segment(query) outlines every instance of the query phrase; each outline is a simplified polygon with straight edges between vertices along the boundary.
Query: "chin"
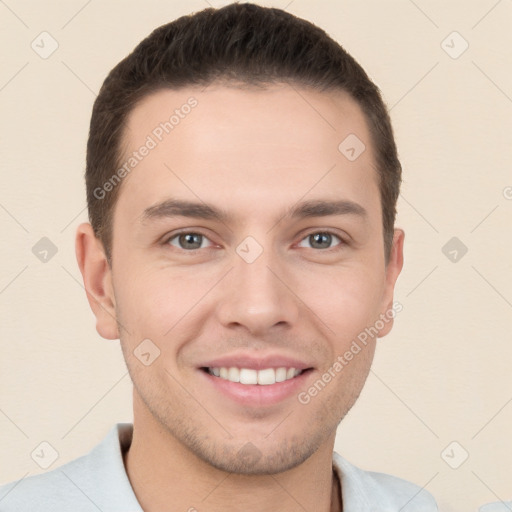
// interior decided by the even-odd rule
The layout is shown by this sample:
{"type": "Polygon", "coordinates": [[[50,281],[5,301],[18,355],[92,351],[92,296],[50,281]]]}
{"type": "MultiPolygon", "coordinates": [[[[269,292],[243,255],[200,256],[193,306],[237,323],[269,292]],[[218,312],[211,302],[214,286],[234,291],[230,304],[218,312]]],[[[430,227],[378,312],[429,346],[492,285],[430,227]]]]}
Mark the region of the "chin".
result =
{"type": "Polygon", "coordinates": [[[227,473],[249,476],[262,475],[273,475],[285,472],[300,465],[308,459],[319,447],[312,444],[310,439],[305,445],[303,439],[295,444],[291,442],[280,444],[279,451],[272,446],[261,450],[251,442],[247,442],[238,450],[233,447],[222,447],[213,453],[211,446],[202,446],[203,450],[194,450],[197,456],[210,465],[227,473]]]}

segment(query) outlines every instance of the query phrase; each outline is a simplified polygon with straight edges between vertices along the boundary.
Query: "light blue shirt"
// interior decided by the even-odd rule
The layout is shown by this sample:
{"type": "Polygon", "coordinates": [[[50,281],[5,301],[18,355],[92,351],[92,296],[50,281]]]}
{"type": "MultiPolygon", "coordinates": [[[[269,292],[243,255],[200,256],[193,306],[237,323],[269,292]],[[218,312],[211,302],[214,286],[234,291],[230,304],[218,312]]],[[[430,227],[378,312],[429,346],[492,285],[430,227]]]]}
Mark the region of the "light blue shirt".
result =
{"type": "MultiPolygon", "coordinates": [[[[505,502],[495,502],[486,504],[481,506],[478,510],[478,512],[510,512],[512,509],[512,501],[505,502]]],[[[1,511],[1,506],[0,509],[1,511]]]]}
{"type": "MultiPolygon", "coordinates": [[[[0,486],[0,512],[6,512],[99,512],[144,512],[135,496],[124,467],[123,454],[129,447],[132,439],[133,427],[132,423],[118,423],[109,432],[102,442],[92,449],[89,453],[48,472],[31,476],[0,486]]],[[[334,451],[333,456],[333,466],[340,479],[344,512],[437,512],[438,508],[432,496],[425,490],[412,483],[387,474],[365,471],[353,465],[334,451]]]]}

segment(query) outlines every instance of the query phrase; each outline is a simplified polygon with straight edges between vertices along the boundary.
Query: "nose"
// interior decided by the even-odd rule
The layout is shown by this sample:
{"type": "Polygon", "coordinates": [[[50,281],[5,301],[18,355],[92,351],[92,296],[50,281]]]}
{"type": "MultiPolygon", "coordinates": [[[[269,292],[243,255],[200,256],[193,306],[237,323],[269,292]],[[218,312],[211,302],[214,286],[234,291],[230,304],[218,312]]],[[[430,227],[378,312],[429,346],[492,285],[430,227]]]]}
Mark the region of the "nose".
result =
{"type": "Polygon", "coordinates": [[[254,336],[262,336],[266,334],[272,329],[289,329],[296,323],[299,316],[300,300],[293,294],[293,280],[290,275],[272,256],[270,250],[266,250],[251,264],[235,254],[234,259],[234,267],[226,277],[227,282],[224,287],[217,308],[218,321],[227,329],[245,329],[254,336]]]}

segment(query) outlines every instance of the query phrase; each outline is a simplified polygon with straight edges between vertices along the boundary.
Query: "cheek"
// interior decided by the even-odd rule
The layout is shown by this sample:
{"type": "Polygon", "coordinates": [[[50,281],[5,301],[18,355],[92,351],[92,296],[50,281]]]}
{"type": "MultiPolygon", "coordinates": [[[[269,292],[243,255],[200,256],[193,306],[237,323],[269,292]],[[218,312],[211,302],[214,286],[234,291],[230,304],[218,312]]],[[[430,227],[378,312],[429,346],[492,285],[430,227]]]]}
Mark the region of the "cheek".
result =
{"type": "Polygon", "coordinates": [[[132,338],[144,337],[161,339],[173,327],[186,312],[187,306],[190,302],[192,293],[182,280],[174,278],[170,280],[168,276],[156,269],[145,271],[139,271],[118,276],[116,287],[116,299],[118,315],[130,333],[132,338]]]}
{"type": "Polygon", "coordinates": [[[136,272],[126,272],[117,276],[116,289],[117,315],[129,334],[125,336],[125,342],[133,348],[146,338],[151,340],[160,348],[163,357],[165,352],[179,353],[181,348],[197,336],[204,322],[205,315],[211,314],[211,305],[205,297],[218,280],[218,276],[209,272],[205,275],[199,271],[195,272],[190,269],[177,269],[163,268],[157,264],[147,265],[138,267],[136,272]]]}
{"type": "Polygon", "coordinates": [[[355,336],[371,323],[378,314],[380,303],[380,287],[378,277],[372,273],[368,267],[358,267],[352,266],[306,274],[300,278],[300,290],[297,294],[304,302],[333,332],[329,331],[329,337],[345,342],[355,336]]]}

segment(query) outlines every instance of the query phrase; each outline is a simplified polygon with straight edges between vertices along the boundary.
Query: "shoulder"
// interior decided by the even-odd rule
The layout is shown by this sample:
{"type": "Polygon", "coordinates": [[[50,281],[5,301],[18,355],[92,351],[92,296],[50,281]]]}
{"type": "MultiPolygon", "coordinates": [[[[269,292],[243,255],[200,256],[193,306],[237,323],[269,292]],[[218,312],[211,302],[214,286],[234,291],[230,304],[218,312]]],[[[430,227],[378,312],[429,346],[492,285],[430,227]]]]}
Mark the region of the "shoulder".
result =
{"type": "Polygon", "coordinates": [[[20,512],[32,509],[37,504],[38,512],[61,511],[63,505],[70,506],[80,512],[89,510],[92,503],[82,491],[79,486],[83,483],[84,470],[88,463],[88,456],[83,456],[57,468],[42,474],[24,477],[19,480],[0,486],[0,511],[5,512],[20,512]],[[78,485],[74,480],[79,480],[78,485]],[[77,474],[82,476],[77,478],[77,474]]]}
{"type": "Polygon", "coordinates": [[[124,469],[121,448],[122,441],[128,442],[131,435],[131,424],[116,424],[100,444],[96,445],[90,452],[46,473],[24,477],[17,481],[0,486],[0,512],[25,512],[35,510],[39,512],[56,512],[72,510],[76,512],[96,512],[100,510],[107,512],[140,512],[141,509],[136,499],[124,469]]]}
{"type": "Polygon", "coordinates": [[[342,495],[348,510],[358,510],[386,512],[438,512],[438,507],[432,495],[423,488],[409,481],[388,474],[364,470],[352,464],[335,452],[333,456],[333,462],[341,474],[342,490],[342,495]]]}
{"type": "Polygon", "coordinates": [[[512,511],[512,501],[507,501],[509,502],[495,502],[486,504],[481,506],[478,510],[478,512],[510,512],[511,509],[512,511]]]}

